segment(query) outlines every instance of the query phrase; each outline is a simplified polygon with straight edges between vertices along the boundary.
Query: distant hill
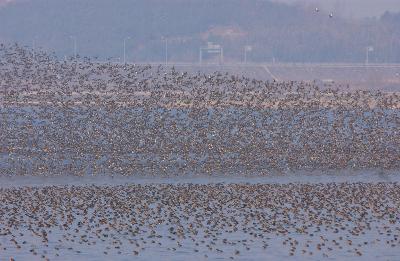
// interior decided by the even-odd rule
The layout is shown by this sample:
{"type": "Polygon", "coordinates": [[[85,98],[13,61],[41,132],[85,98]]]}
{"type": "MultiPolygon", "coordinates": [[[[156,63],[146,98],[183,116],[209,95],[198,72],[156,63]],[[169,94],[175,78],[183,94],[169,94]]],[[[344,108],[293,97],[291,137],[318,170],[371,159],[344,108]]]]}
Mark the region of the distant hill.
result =
{"type": "Polygon", "coordinates": [[[194,61],[198,59],[199,47],[211,41],[223,45],[226,61],[239,61],[243,59],[244,45],[251,45],[253,50],[247,54],[250,61],[270,61],[317,62],[364,62],[367,46],[374,46],[374,51],[370,53],[370,62],[400,62],[400,36],[398,15],[386,13],[380,20],[347,20],[337,17],[329,18],[328,14],[308,8],[261,0],[120,0],[116,1],[106,0],[37,0],[33,1],[21,0],[9,4],[0,8],[0,42],[17,42],[30,46],[40,46],[49,50],[54,50],[60,57],[73,54],[73,35],[77,40],[78,53],[90,56],[121,58],[123,54],[123,38],[130,36],[126,46],[128,61],[160,61],[164,59],[165,45],[161,37],[168,37],[168,47],[169,59],[175,61],[194,61]]]}

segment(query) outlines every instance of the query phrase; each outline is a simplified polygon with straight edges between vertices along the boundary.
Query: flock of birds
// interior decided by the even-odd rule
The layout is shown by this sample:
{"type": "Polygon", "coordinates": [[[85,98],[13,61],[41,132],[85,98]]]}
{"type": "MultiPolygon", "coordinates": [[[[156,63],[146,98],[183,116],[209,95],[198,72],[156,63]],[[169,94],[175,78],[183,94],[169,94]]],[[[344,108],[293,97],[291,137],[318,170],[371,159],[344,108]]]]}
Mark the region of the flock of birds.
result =
{"type": "Polygon", "coordinates": [[[79,258],[86,260],[116,260],[133,258],[147,260],[174,259],[216,260],[247,259],[250,255],[253,260],[300,258],[306,260],[328,258],[346,259],[351,258],[367,258],[377,260],[396,260],[400,246],[400,207],[399,202],[400,188],[398,183],[364,183],[292,184],[170,184],[99,186],[63,186],[0,188],[0,256],[7,258],[12,256],[16,260],[73,260],[79,258]]]}
{"type": "MultiPolygon", "coordinates": [[[[266,175],[275,171],[366,169],[398,170],[400,166],[400,94],[375,91],[352,91],[302,82],[268,82],[217,72],[210,75],[185,73],[158,67],[93,62],[88,57],[61,61],[43,52],[33,52],[17,45],[10,46],[0,45],[0,177],[8,176],[123,175],[180,175],[191,174],[266,175]]],[[[142,260],[176,258],[201,260],[226,259],[281,259],[293,256],[305,259],[371,257],[386,259],[388,255],[398,256],[400,228],[399,183],[377,183],[277,184],[220,183],[214,184],[150,184],[55,186],[27,186],[0,188],[0,256],[12,260],[44,260],[103,259],[118,260],[132,256],[142,260]]]]}
{"type": "Polygon", "coordinates": [[[75,175],[120,174],[124,175],[141,174],[164,175],[188,173],[213,174],[263,174],[301,170],[376,169],[399,169],[400,160],[400,94],[376,91],[349,91],[302,82],[268,82],[217,72],[211,75],[183,73],[158,67],[93,62],[87,58],[76,60],[60,61],[45,53],[33,53],[17,45],[9,46],[1,45],[0,53],[0,175],[75,175]]]}

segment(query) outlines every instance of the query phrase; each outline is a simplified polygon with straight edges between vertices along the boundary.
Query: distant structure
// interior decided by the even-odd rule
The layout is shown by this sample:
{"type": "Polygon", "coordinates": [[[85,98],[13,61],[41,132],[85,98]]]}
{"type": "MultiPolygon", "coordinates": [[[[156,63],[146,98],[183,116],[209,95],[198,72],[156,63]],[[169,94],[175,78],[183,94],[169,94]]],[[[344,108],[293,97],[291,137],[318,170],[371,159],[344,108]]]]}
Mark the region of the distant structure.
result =
{"type": "Polygon", "coordinates": [[[203,60],[203,52],[205,52],[209,54],[218,54],[219,56],[219,64],[222,64],[223,62],[223,48],[221,45],[212,43],[213,42],[208,42],[206,47],[200,47],[199,52],[199,63],[202,64],[203,60]]]}
{"type": "Polygon", "coordinates": [[[369,53],[374,51],[374,47],[372,46],[367,46],[366,49],[366,55],[365,64],[368,65],[369,63],[369,53]]]}
{"type": "Polygon", "coordinates": [[[251,52],[252,50],[252,46],[250,45],[246,45],[244,48],[244,63],[247,63],[247,52],[251,52]]]}

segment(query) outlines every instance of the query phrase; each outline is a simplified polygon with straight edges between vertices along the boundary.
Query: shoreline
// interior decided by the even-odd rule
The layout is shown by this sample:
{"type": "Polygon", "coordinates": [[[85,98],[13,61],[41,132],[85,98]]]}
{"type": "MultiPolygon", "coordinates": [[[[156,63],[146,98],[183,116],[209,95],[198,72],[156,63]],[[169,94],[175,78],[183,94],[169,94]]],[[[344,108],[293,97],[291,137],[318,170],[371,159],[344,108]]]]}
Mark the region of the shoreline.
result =
{"type": "Polygon", "coordinates": [[[0,176],[0,188],[35,187],[58,186],[86,186],[90,185],[107,186],[113,186],[135,184],[170,184],[174,185],[185,184],[237,184],[289,184],[293,183],[302,184],[316,184],[339,183],[395,183],[400,182],[400,171],[361,171],[352,171],[347,171],[324,172],[316,171],[299,171],[292,173],[261,175],[257,174],[250,176],[229,174],[231,175],[219,175],[211,176],[203,174],[197,174],[182,176],[178,175],[174,176],[152,176],[140,175],[122,176],[118,175],[114,176],[107,175],[85,176],[74,176],[70,175],[58,176],[12,176],[14,177],[4,176],[0,176]]]}

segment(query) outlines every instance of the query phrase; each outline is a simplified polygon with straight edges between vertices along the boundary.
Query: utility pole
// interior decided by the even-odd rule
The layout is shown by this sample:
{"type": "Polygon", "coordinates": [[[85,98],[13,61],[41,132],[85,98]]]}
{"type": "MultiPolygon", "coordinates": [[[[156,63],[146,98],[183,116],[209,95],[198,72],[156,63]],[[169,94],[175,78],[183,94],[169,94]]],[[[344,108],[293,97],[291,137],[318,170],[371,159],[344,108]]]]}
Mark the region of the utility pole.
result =
{"type": "Polygon", "coordinates": [[[76,36],[71,36],[69,37],[73,40],[74,54],[74,59],[78,58],[77,57],[77,41],[76,36]]]}
{"type": "Polygon", "coordinates": [[[165,65],[168,65],[168,38],[166,37],[164,37],[165,43],[165,65]]]}
{"type": "Polygon", "coordinates": [[[390,58],[388,62],[391,63],[393,63],[392,59],[394,58],[393,48],[393,44],[395,35],[393,32],[391,36],[390,51],[390,58]]]}
{"type": "Polygon", "coordinates": [[[248,45],[247,44],[244,48],[244,62],[246,65],[247,61],[247,52],[251,52],[252,50],[252,46],[248,45]]]}
{"type": "Polygon", "coordinates": [[[126,37],[125,39],[124,37],[123,46],[123,61],[125,65],[126,63],[126,40],[128,40],[132,38],[130,37],[126,37]]]}
{"type": "Polygon", "coordinates": [[[35,54],[36,42],[36,38],[35,36],[32,42],[33,56],[33,58],[35,58],[35,54]]]}
{"type": "Polygon", "coordinates": [[[224,48],[220,47],[220,65],[222,65],[224,61],[224,58],[223,49],[224,48]]]}
{"type": "Polygon", "coordinates": [[[371,46],[367,46],[369,47],[366,47],[366,65],[370,64],[369,63],[369,52],[375,51],[373,50],[375,49],[371,46]]]}

